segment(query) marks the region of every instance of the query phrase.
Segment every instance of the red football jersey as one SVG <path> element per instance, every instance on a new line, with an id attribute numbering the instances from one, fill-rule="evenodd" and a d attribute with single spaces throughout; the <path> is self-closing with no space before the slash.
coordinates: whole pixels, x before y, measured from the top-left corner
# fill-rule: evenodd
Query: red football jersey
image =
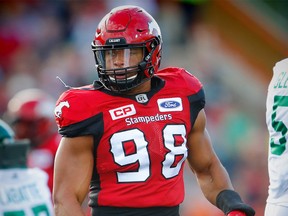
<path id="1" fill-rule="evenodd" d="M 183 165 L 187 155 L 186 143 L 188 134 L 200 110 L 204 107 L 205 101 L 204 92 L 198 79 L 183 69 L 177 68 L 167 68 L 159 71 L 152 79 L 152 88 L 150 92 L 134 95 L 126 95 L 116 94 L 103 88 L 97 90 L 91 86 L 68 90 L 61 95 L 57 103 L 55 110 L 56 121 L 59 127 L 59 131 L 63 136 L 72 137 L 84 135 L 93 135 L 95 139 L 95 171 L 91 182 L 90 199 L 90 206 L 98 206 L 133 207 L 138 208 L 160 206 L 175 206 L 181 203 L 184 198 Z"/>

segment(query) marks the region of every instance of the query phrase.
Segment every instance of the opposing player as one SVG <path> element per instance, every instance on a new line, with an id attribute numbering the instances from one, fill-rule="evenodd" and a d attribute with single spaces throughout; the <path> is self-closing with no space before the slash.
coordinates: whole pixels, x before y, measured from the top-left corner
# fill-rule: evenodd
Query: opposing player
<path id="1" fill-rule="evenodd" d="M 266 120 L 270 138 L 269 143 L 269 156 L 268 160 L 269 180 L 270 181 L 269 188 L 269 193 L 265 212 L 265 216 L 283 216 L 288 215 L 288 170 L 287 166 L 288 162 L 288 132 L 287 134 L 288 126 L 288 58 L 276 63 L 273 69 L 273 76 L 268 88 L 268 92 L 266 104 Z"/>
<path id="2" fill-rule="evenodd" d="M 55 124 L 53 113 L 56 101 L 49 95 L 41 89 L 34 88 L 30 88 L 19 91 L 10 100 L 7 107 L 6 118 L 13 128 L 15 132 L 16 138 L 21 139 L 28 138 L 31 142 L 31 147 L 29 152 L 28 163 L 28 167 L 38 167 L 47 173 L 49 177 L 48 185 L 52 193 L 53 183 L 54 160 L 61 136 L 57 132 L 57 128 Z"/>
<path id="3" fill-rule="evenodd" d="M 37 215 L 50 216 L 54 215 L 51 199 L 51 194 L 47 184 L 48 182 L 48 177 L 46 173 L 38 168 L 27 168 L 27 159 L 28 149 L 30 144 L 28 140 L 14 140 L 14 133 L 10 127 L 4 121 L 0 120 L 0 194 L 0 215 L 6 216 L 13 215 L 33 216 Z"/>
<path id="4" fill-rule="evenodd" d="M 55 163 L 54 207 L 56 215 L 84 215 L 80 205 L 88 192 L 90 185 L 89 202 L 93 216 L 123 215 L 175 216 L 179 215 L 179 206 L 184 198 L 183 168 L 186 158 L 194 173 L 205 196 L 212 204 L 216 205 L 226 214 L 232 213 L 236 210 L 249 216 L 254 216 L 254 210 L 249 206 L 243 203 L 239 195 L 234 191 L 227 173 L 215 154 L 206 127 L 206 120 L 204 108 L 205 100 L 203 87 L 199 80 L 182 68 L 172 67 L 159 70 L 162 46 L 162 39 L 159 27 L 155 20 L 143 9 L 135 6 L 125 6 L 115 8 L 103 18 L 98 27 L 92 45 L 95 57 L 99 80 L 92 85 L 79 88 L 72 88 L 63 93 L 58 100 L 55 110 L 55 115 L 59 130 L 63 137 L 57 152 Z"/>

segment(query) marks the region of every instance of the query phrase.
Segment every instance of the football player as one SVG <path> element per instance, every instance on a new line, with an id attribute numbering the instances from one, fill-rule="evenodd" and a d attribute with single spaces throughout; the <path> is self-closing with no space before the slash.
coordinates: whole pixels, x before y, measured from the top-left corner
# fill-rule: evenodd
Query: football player
<path id="1" fill-rule="evenodd" d="M 288 127 L 288 58 L 287 58 L 275 64 L 273 71 L 273 76 L 268 88 L 268 92 L 266 104 L 266 120 L 270 138 L 269 143 L 269 157 L 268 162 L 269 178 L 270 182 L 269 186 L 267 203 L 265 211 L 265 216 L 283 216 L 288 215 L 288 171 L 287 167 L 288 159 L 287 145 L 288 135 L 287 131 Z"/>
<path id="2" fill-rule="evenodd" d="M 28 159 L 28 167 L 37 167 L 43 170 L 48 174 L 49 178 L 48 184 L 51 192 L 52 192 L 53 184 L 54 160 L 61 136 L 58 134 L 53 115 L 56 100 L 41 89 L 32 88 L 22 90 L 17 93 L 9 100 L 5 116 L 7 120 L 13 128 L 17 139 L 21 139 L 28 138 L 31 142 L 31 146 Z"/>
<path id="3" fill-rule="evenodd" d="M 234 213 L 250 216 L 254 216 L 254 210 L 248 205 L 243 203 L 238 193 L 234 191 L 227 173 L 214 152 L 206 127 L 206 120 L 204 108 L 205 102 L 203 87 L 199 80 L 184 69 L 176 67 L 171 67 L 159 70 L 162 47 L 162 36 L 157 22 L 144 9 L 134 6 L 121 6 L 114 9 L 105 16 L 99 24 L 92 44 L 99 80 L 92 85 L 76 88 L 72 88 L 63 93 L 58 100 L 55 110 L 55 116 L 62 139 L 56 157 L 55 164 L 54 207 L 56 215 L 83 215 L 81 204 L 85 198 L 90 186 L 89 201 L 93 216 L 123 215 L 175 216 L 179 215 L 179 206 L 184 198 L 183 167 L 187 159 L 192 171 L 195 175 L 204 194 L 211 203 L 218 206 L 225 214 Z"/>
<path id="4" fill-rule="evenodd" d="M 14 139 L 14 133 L 9 125 L 2 120 L 0 120 L 0 195 L 0 215 L 26 215 L 24 216 L 42 215 L 53 216 L 54 214 L 51 199 L 51 193 L 48 187 L 48 176 L 45 172 L 38 168 L 27 168 L 27 156 L 30 145 L 29 140 L 18 140 Z"/>

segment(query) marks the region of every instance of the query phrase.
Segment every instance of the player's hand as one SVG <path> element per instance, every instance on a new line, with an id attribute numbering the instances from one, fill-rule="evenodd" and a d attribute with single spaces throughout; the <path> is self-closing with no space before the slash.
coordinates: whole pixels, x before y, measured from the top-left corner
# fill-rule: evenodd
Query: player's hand
<path id="1" fill-rule="evenodd" d="M 240 211 L 236 210 L 233 210 L 235 211 L 231 211 L 230 214 L 229 212 L 227 216 L 246 216 L 246 214 Z"/>

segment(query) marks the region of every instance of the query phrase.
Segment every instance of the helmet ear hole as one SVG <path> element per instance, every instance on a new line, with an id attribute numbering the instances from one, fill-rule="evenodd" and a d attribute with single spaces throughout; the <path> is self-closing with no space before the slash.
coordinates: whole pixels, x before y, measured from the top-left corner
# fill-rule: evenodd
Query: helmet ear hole
<path id="1" fill-rule="evenodd" d="M 160 44 L 160 41 L 158 37 L 154 37 L 156 38 L 151 42 L 150 48 L 151 46 L 151 49 L 153 49 Z"/>
<path id="2" fill-rule="evenodd" d="M 149 74 L 151 77 L 154 73 L 154 69 L 153 66 L 150 70 L 149 68 Z"/>

